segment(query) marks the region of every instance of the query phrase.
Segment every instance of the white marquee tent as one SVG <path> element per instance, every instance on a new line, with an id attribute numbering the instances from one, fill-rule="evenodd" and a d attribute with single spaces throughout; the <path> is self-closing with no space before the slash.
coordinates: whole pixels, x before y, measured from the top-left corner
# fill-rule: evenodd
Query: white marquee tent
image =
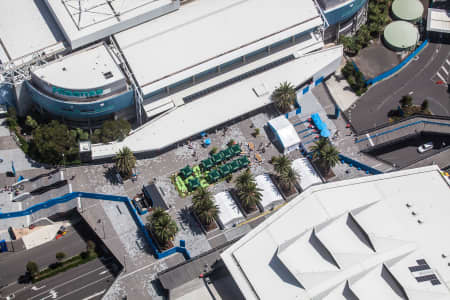
<path id="1" fill-rule="evenodd" d="M 282 115 L 273 119 L 268 122 L 269 126 L 274 133 L 277 138 L 280 142 L 283 148 L 284 154 L 294 150 L 298 148 L 300 143 L 300 139 L 292 124 L 288 120 L 284 115 Z"/>

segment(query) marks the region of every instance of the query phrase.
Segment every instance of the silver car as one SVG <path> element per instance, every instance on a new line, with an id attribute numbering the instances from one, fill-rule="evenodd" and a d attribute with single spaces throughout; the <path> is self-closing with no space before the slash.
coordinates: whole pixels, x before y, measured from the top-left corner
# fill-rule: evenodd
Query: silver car
<path id="1" fill-rule="evenodd" d="M 427 142 L 429 143 L 426 143 L 418 147 L 417 150 L 419 153 L 423 153 L 429 150 L 433 149 L 433 143 L 431 142 Z"/>

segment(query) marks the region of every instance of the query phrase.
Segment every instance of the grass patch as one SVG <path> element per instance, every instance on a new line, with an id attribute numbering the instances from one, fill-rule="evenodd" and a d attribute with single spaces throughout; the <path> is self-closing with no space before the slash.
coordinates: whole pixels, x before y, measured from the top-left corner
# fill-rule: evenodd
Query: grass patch
<path id="1" fill-rule="evenodd" d="M 33 277 L 32 282 L 34 283 L 53 276 L 66 271 L 70 269 L 86 263 L 92 261 L 98 257 L 97 253 L 93 252 L 87 253 L 89 252 L 84 252 L 81 254 L 73 257 L 67 260 L 60 263 L 55 263 L 50 267 L 40 272 Z"/>

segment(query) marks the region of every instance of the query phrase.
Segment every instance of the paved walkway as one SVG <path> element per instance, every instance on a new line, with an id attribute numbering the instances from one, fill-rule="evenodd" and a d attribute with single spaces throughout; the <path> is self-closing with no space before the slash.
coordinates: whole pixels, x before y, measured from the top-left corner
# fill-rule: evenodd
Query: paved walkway
<path id="1" fill-rule="evenodd" d="M 324 84 L 328 89 L 331 94 L 332 94 L 335 101 L 343 112 L 348 109 L 357 101 L 359 97 L 354 93 L 346 80 L 339 70 L 335 74 L 330 77 Z"/>

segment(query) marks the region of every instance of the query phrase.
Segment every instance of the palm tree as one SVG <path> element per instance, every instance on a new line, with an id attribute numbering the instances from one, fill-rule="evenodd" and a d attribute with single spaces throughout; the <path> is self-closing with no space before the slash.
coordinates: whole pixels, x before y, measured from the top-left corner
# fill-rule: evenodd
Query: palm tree
<path id="1" fill-rule="evenodd" d="M 291 161 L 287 156 L 283 155 L 276 157 L 273 158 L 272 163 L 274 167 L 275 172 L 279 175 L 280 175 L 291 167 L 292 162 Z"/>
<path id="2" fill-rule="evenodd" d="M 298 180 L 299 176 L 297 172 L 291 167 L 290 167 L 282 173 L 280 175 L 280 183 L 285 190 L 287 191 L 291 190 L 293 185 L 295 185 Z"/>
<path id="3" fill-rule="evenodd" d="M 294 86 L 286 81 L 286 82 L 281 83 L 279 87 L 275 89 L 274 93 L 273 91 L 272 98 L 273 98 L 278 109 L 282 112 L 286 112 L 290 111 L 291 105 L 293 105 L 296 99 L 296 92 Z"/>
<path id="4" fill-rule="evenodd" d="M 333 145 L 329 144 L 322 149 L 321 153 L 320 162 L 327 174 L 329 173 L 330 169 L 336 165 L 339 161 L 339 151 Z"/>
<path id="5" fill-rule="evenodd" d="M 175 221 L 170 217 L 170 215 L 164 212 L 164 214 L 157 219 L 152 226 L 152 231 L 158 240 L 161 244 L 166 245 L 169 241 L 173 240 L 173 239 L 178 231 L 178 228 Z"/>
<path id="6" fill-rule="evenodd" d="M 313 143 L 315 144 L 311 147 L 311 151 L 313 152 L 312 156 L 314 160 L 322 158 L 321 157 L 321 153 L 325 146 L 326 146 L 329 144 L 329 140 L 323 137 L 318 140 Z"/>
<path id="7" fill-rule="evenodd" d="M 246 210 L 254 210 L 255 206 L 260 202 L 262 198 L 261 189 L 257 187 L 256 183 L 251 183 L 242 189 L 237 191 L 237 193 L 242 204 Z"/>
<path id="8" fill-rule="evenodd" d="M 147 217 L 147 219 L 150 223 L 152 227 L 158 220 L 160 218 L 167 213 L 162 208 L 158 207 L 154 209 L 151 215 Z"/>
<path id="9" fill-rule="evenodd" d="M 219 209 L 212 199 L 212 195 L 209 190 L 199 187 L 193 197 L 193 209 L 196 215 L 204 225 L 210 225 L 219 214 Z"/>
<path id="10" fill-rule="evenodd" d="M 238 176 L 235 180 L 236 189 L 239 190 L 243 189 L 244 188 L 250 184 L 255 182 L 255 180 L 249 168 L 248 168 Z"/>
<path id="11" fill-rule="evenodd" d="M 132 152 L 129 148 L 125 146 L 116 153 L 115 160 L 115 165 L 117 170 L 123 175 L 127 177 L 131 176 L 132 172 L 132 170 L 135 166 L 136 162 L 136 158 L 134 156 Z"/>

